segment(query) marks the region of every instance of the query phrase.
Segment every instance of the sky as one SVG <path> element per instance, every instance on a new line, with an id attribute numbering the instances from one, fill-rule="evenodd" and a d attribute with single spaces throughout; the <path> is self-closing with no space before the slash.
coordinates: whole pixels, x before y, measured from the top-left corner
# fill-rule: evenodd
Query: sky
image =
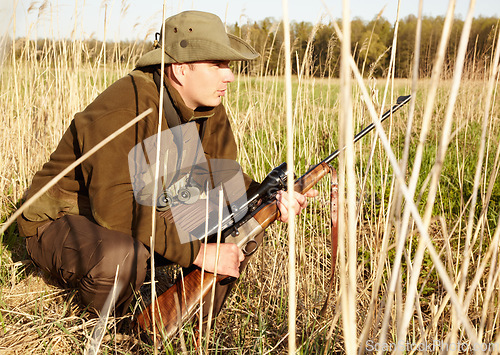
<path id="1" fill-rule="evenodd" d="M 156 31 L 160 29 L 164 0 L 0 0 L 0 35 L 8 32 L 10 36 L 36 38 L 94 38 L 102 40 L 106 37 L 107 41 L 128 40 L 152 40 Z M 253 22 L 269 17 L 283 19 L 282 0 L 196 0 L 184 1 L 166 1 L 166 17 L 185 10 L 197 10 L 213 12 L 228 24 Z M 315 23 L 319 21 L 327 22 L 332 18 L 337 19 L 342 17 L 342 0 L 288 0 L 289 20 Z M 350 0 L 350 17 L 359 17 L 365 20 L 370 20 L 383 10 L 383 16 L 392 23 L 396 22 L 398 0 Z M 500 16 L 500 0 L 476 0 L 474 16 Z M 448 6 L 448 0 L 423 0 L 423 14 L 429 16 L 445 16 Z M 400 17 L 418 13 L 418 0 L 401 0 Z M 469 7 L 469 0 L 456 0 L 455 15 L 464 20 Z"/>

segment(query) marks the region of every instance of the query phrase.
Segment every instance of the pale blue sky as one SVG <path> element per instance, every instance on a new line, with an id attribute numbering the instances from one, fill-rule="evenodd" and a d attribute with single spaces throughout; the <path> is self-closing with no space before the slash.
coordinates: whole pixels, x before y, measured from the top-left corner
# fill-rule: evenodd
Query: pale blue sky
<path id="1" fill-rule="evenodd" d="M 77 7 L 76 26 L 76 38 L 93 38 L 103 39 L 105 17 L 104 4 L 107 4 L 106 16 L 107 20 L 106 34 L 107 40 L 119 40 L 152 39 L 154 33 L 159 29 L 161 22 L 163 0 L 103 0 L 58 0 L 46 1 L 47 5 L 43 11 L 39 11 L 44 1 L 12 0 L 0 0 L 0 31 L 5 32 L 8 23 L 13 21 L 13 3 L 17 3 L 16 14 L 16 36 L 45 37 L 70 38 L 75 27 L 75 6 Z M 166 17 L 183 10 L 193 9 L 212 12 L 218 15 L 229 24 L 261 20 L 267 17 L 282 18 L 281 0 L 200 0 L 178 1 L 167 1 Z M 291 20 L 316 23 L 323 15 L 324 21 L 330 21 L 329 11 L 334 18 L 340 18 L 342 13 L 342 0 L 289 0 L 289 16 Z M 397 0 L 350 0 L 351 17 L 360 17 L 367 20 L 371 19 L 385 7 L 383 16 L 391 22 L 396 21 Z M 474 12 L 475 16 L 500 16 L 500 0 L 477 0 Z M 423 15 L 436 16 L 445 16 L 448 5 L 447 0 L 424 0 Z M 419 0 L 401 0 L 401 17 L 411 14 L 417 14 Z M 456 0 L 455 14 L 464 19 L 469 6 L 469 0 Z M 326 11 L 324 4 L 329 7 Z M 12 24 L 9 31 L 12 33 Z"/>

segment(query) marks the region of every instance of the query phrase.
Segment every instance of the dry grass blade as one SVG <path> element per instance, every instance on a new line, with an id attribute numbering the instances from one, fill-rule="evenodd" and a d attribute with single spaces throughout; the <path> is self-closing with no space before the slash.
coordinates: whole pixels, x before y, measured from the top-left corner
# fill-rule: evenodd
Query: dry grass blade
<path id="1" fill-rule="evenodd" d="M 117 295 L 121 292 L 123 288 L 123 284 L 118 284 L 119 265 L 117 265 L 113 286 L 104 305 L 100 316 L 84 351 L 84 355 L 91 355 L 98 354 L 102 341 L 104 337 L 106 327 L 108 323 L 109 316 L 111 312 L 114 307 Z"/>
<path id="2" fill-rule="evenodd" d="M 155 182 L 159 181 L 160 167 L 159 158 L 160 160 L 161 139 L 163 112 L 163 104 L 159 104 L 156 144 L 156 157 L 154 177 Z M 152 221 L 151 226 L 150 245 L 155 246 L 157 217 L 156 208 L 156 201 L 158 194 L 158 184 L 154 183 L 151 208 L 151 219 Z M 151 302 L 153 305 L 156 301 L 155 263 L 154 257 L 150 258 L 151 268 Z M 163 49 L 165 42 L 165 28 L 166 0 L 164 0 L 162 16 L 162 32 L 161 45 Z M 164 80 L 165 58 L 165 51 L 164 48 L 161 52 L 160 81 L 163 86 Z M 155 355 L 158 349 L 157 340 L 157 331 L 155 322 L 153 322 L 152 327 L 154 349 Z M 159 89 L 159 102 L 163 103 L 165 99 L 164 94 L 165 90 Z M 155 319 L 156 307 L 152 307 L 152 319 Z"/>
<path id="3" fill-rule="evenodd" d="M 356 350 L 357 339 L 356 328 L 356 238 L 355 227 L 356 229 L 355 197 L 354 155 L 353 130 L 353 112 L 351 94 L 351 76 L 349 63 L 351 59 L 350 26 L 350 6 L 348 0 L 344 0 L 342 7 L 342 24 L 345 35 L 341 44 L 341 105 L 342 109 L 339 121 L 339 145 L 346 148 L 339 156 L 340 175 L 339 184 L 339 207 L 338 212 L 340 224 L 339 229 L 340 277 L 341 291 L 343 295 L 341 299 L 343 331 L 345 339 L 346 354 L 354 354 Z M 347 253 L 347 260 L 344 259 Z"/>
<path id="4" fill-rule="evenodd" d="M 287 185 L 288 191 L 294 191 L 294 133 L 294 129 L 292 101 L 292 77 L 290 39 L 290 31 L 288 15 L 288 0 L 282 0 L 285 47 L 285 80 L 286 122 L 286 135 L 287 149 L 286 153 L 287 165 Z M 296 353 L 296 275 L 295 222 L 295 213 L 293 205 L 289 207 L 288 232 L 288 288 L 289 292 L 288 301 L 288 352 L 292 354 Z"/>
<path id="5" fill-rule="evenodd" d="M 214 267 L 214 279 L 218 278 L 217 277 L 217 267 L 219 262 L 220 254 L 220 248 L 222 228 L 222 222 L 224 203 L 224 194 L 223 187 L 221 184 L 219 189 L 218 212 L 218 219 L 217 242 L 217 248 Z M 212 321 L 213 316 L 215 295 L 216 287 L 217 282 L 213 282 L 211 290 L 211 295 L 208 314 L 207 328 L 206 333 L 206 337 L 205 352 L 208 353 L 208 348 L 210 341 Z M 202 323 L 200 323 L 200 332 L 202 332 Z"/>

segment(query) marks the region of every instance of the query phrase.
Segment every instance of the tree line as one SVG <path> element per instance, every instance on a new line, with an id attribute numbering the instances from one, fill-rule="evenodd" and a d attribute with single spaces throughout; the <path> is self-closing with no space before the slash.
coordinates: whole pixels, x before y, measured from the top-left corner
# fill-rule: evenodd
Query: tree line
<path id="1" fill-rule="evenodd" d="M 55 58 L 54 53 L 58 58 L 65 57 L 71 62 L 89 62 L 124 63 L 132 66 L 141 55 L 152 48 L 152 42 L 139 42 L 103 43 L 93 39 L 78 41 L 40 39 L 36 41 L 22 39 L 18 39 L 14 42 L 16 57 L 35 58 L 40 61 Z M 340 41 L 331 23 L 314 25 L 308 22 L 291 22 L 292 68 L 294 74 L 319 77 L 338 77 L 340 64 Z M 387 75 L 393 42 L 395 26 L 382 17 L 367 21 L 355 18 L 351 23 L 351 49 L 360 70 L 365 77 L 378 77 Z M 266 19 L 242 25 L 237 23 L 228 26 L 228 31 L 247 40 L 261 55 L 258 59 L 244 64 L 241 70 L 256 75 L 284 75 L 284 36 L 282 23 L 273 18 Z M 472 78 L 484 74 L 489 68 L 500 27 L 499 19 L 492 17 L 474 18 L 468 44 L 465 74 Z M 399 22 L 395 62 L 395 77 L 410 77 L 412 72 L 417 24 L 417 17 L 410 15 Z M 426 77 L 430 75 L 444 24 L 444 17 L 423 17 L 422 22 L 419 69 L 419 77 Z M 452 74 L 464 21 L 455 18 L 446 50 L 445 77 Z M 4 55 L 12 51 L 4 46 Z"/>
<path id="2" fill-rule="evenodd" d="M 334 30 L 332 23 L 315 25 L 308 22 L 291 22 L 292 66 L 295 74 L 312 75 L 316 77 L 338 77 L 340 60 L 340 41 Z M 370 21 L 355 19 L 351 22 L 351 49 L 359 68 L 365 76 L 379 77 L 385 75 L 388 70 L 395 29 L 394 25 L 381 16 Z M 235 24 L 230 27 L 230 32 L 242 37 L 251 43 L 261 54 L 260 60 L 248 64 L 248 71 L 264 74 L 282 74 L 284 69 L 284 59 L 283 52 L 284 44 L 283 27 L 280 22 L 272 18 L 267 18 L 261 21 L 243 25 Z M 466 58 L 467 68 L 466 72 L 473 76 L 484 72 L 489 67 L 499 30 L 499 19 L 492 17 L 480 17 L 473 20 Z M 397 36 L 395 71 L 396 77 L 410 77 L 415 53 L 415 41 L 417 25 L 417 17 L 410 15 L 400 21 Z M 430 75 L 444 24 L 444 17 L 423 17 L 422 22 L 419 69 L 419 77 L 426 77 Z M 464 21 L 455 18 L 446 50 L 446 65 L 445 76 L 452 74 Z"/>

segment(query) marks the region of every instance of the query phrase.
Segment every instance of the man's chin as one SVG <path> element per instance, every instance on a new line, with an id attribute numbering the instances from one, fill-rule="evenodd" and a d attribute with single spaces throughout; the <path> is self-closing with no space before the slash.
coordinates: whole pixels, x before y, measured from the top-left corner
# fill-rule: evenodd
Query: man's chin
<path id="1" fill-rule="evenodd" d="M 209 106 L 211 107 L 215 107 L 221 104 L 222 100 L 222 97 L 219 97 L 219 98 L 212 101 Z"/>

